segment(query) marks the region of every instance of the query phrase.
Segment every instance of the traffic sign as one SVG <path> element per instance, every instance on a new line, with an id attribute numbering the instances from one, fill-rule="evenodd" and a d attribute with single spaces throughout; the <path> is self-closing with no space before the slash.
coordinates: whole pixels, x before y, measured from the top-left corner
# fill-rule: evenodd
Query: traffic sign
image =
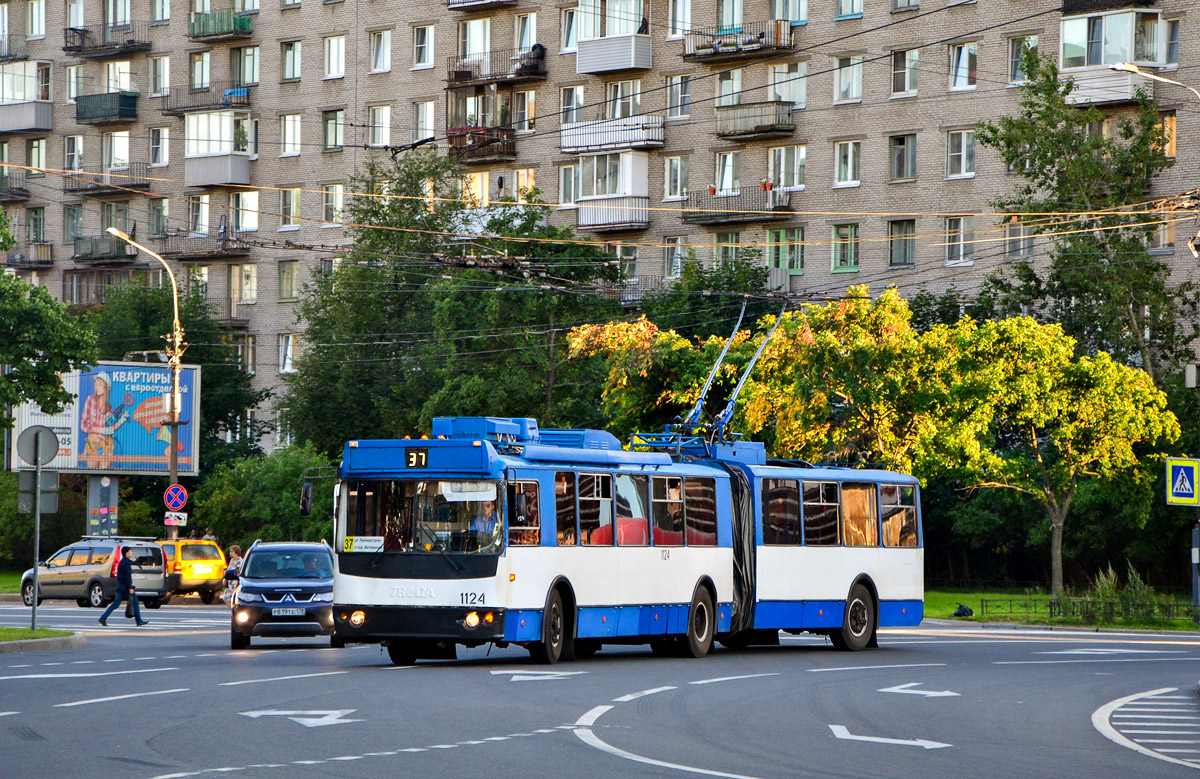
<path id="1" fill-rule="evenodd" d="M 168 526 L 187 526 L 188 514 L 185 512 L 175 512 L 169 511 L 164 513 L 164 524 Z"/>
<path id="2" fill-rule="evenodd" d="M 164 493 L 164 502 L 167 508 L 173 511 L 179 511 L 183 509 L 187 502 L 187 491 L 182 485 L 177 484 L 169 486 Z"/>
<path id="3" fill-rule="evenodd" d="M 1172 505 L 1200 505 L 1200 494 L 1197 490 L 1197 480 L 1200 475 L 1200 460 L 1185 458 L 1167 458 L 1166 464 L 1167 472 L 1167 504 Z"/>
<path id="4" fill-rule="evenodd" d="M 30 465 L 34 466 L 47 464 L 57 456 L 59 447 L 59 441 L 56 434 L 49 428 L 41 425 L 33 425 L 22 431 L 17 440 L 17 451 L 20 458 Z"/>

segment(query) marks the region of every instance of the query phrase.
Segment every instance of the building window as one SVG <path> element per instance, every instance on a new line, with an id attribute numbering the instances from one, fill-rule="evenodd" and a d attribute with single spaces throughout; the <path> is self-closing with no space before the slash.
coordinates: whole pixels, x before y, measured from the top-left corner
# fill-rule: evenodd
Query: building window
<path id="1" fill-rule="evenodd" d="M 413 104 L 413 142 L 434 137 L 434 101 L 428 101 Z"/>
<path id="2" fill-rule="evenodd" d="M 948 132 L 947 163 L 947 178 L 953 178 L 973 177 L 975 172 L 975 130 L 962 130 Z"/>
<path id="3" fill-rule="evenodd" d="M 44 207 L 29 207 L 25 209 L 26 235 L 26 239 L 28 243 L 40 243 L 45 242 L 45 226 Z"/>
<path id="4" fill-rule="evenodd" d="M 1018 217 L 1013 216 L 1005 225 L 1005 235 L 1006 259 L 1013 261 L 1027 261 L 1033 258 L 1033 249 L 1034 233 L 1032 228 L 1021 223 Z"/>
<path id="5" fill-rule="evenodd" d="M 235 0 L 234 5 L 234 11 L 239 14 L 246 13 L 257 13 L 260 9 L 260 0 Z"/>
<path id="6" fill-rule="evenodd" d="M 248 375 L 254 375 L 256 366 L 256 336 L 247 334 L 236 341 L 234 346 L 240 368 Z"/>
<path id="7" fill-rule="evenodd" d="M 835 73 L 835 103 L 852 102 L 860 101 L 862 96 L 862 57 L 857 56 L 853 57 L 845 57 L 837 59 L 837 69 Z"/>
<path id="8" fill-rule="evenodd" d="M 191 54 L 191 87 L 198 90 L 210 88 L 210 52 L 205 51 Z"/>
<path id="9" fill-rule="evenodd" d="M 169 198 L 153 198 L 148 201 L 150 234 L 153 236 L 166 236 L 169 232 Z"/>
<path id="10" fill-rule="evenodd" d="M 1166 22 L 1167 30 L 1166 64 L 1170 66 L 1177 66 L 1179 61 L 1179 44 L 1180 20 L 1171 20 Z"/>
<path id="11" fill-rule="evenodd" d="M 299 226 L 300 218 L 301 188 L 295 187 L 280 189 L 280 229 L 293 229 Z"/>
<path id="12" fill-rule="evenodd" d="M 390 106 L 384 105 L 382 106 L 369 106 L 368 111 L 368 121 L 369 125 L 368 138 L 369 145 L 375 147 L 381 147 L 390 145 Z"/>
<path id="13" fill-rule="evenodd" d="M 859 186 L 860 180 L 860 160 L 861 140 L 836 142 L 835 147 L 835 162 L 836 170 L 835 187 Z"/>
<path id="14" fill-rule="evenodd" d="M 152 0 L 151 22 L 160 24 L 170 21 L 170 0 Z"/>
<path id="15" fill-rule="evenodd" d="M 258 46 L 248 46 L 232 49 L 231 54 L 231 67 L 233 78 L 233 83 L 236 87 L 255 85 L 259 83 L 259 54 L 260 50 Z"/>
<path id="16" fill-rule="evenodd" d="M 682 265 L 686 252 L 685 236 L 669 236 L 664 238 L 664 268 L 667 278 L 676 279 L 681 275 Z"/>
<path id="17" fill-rule="evenodd" d="M 832 271 L 857 271 L 859 267 L 859 224 L 839 224 L 833 226 L 833 249 Z"/>
<path id="18" fill-rule="evenodd" d="M 665 185 L 664 200 L 670 200 L 686 199 L 688 194 L 689 155 L 673 156 L 664 158 L 665 170 Z"/>
<path id="19" fill-rule="evenodd" d="M 336 223 L 341 221 L 343 209 L 344 191 L 344 184 L 330 184 L 322 186 L 323 204 L 323 220 L 327 223 Z M 336 224 L 328 226 L 341 226 Z"/>
<path id="20" fill-rule="evenodd" d="M 963 217 L 951 217 L 946 219 L 946 264 L 964 264 L 971 263 L 974 259 L 974 216 L 965 216 Z"/>
<path id="21" fill-rule="evenodd" d="M 150 129 L 150 147 L 149 164 L 152 166 L 163 166 L 169 163 L 169 128 L 165 127 Z"/>
<path id="22" fill-rule="evenodd" d="M 735 69 L 719 72 L 718 77 L 717 106 L 729 106 L 741 104 L 742 69 Z"/>
<path id="23" fill-rule="evenodd" d="M 690 115 L 690 76 L 686 75 L 667 76 L 668 96 L 668 118 L 682 118 Z"/>
<path id="24" fill-rule="evenodd" d="M 560 166 L 560 182 L 559 203 L 561 207 L 574 206 L 580 194 L 580 168 L 578 164 Z"/>
<path id="25" fill-rule="evenodd" d="M 606 119 L 616 119 L 627 118 L 640 114 L 640 80 L 619 81 L 607 84 L 607 100 L 605 106 Z"/>
<path id="26" fill-rule="evenodd" d="M 301 77 L 302 51 L 302 41 L 290 41 L 281 44 L 282 71 L 281 75 L 282 81 L 298 81 Z"/>
<path id="27" fill-rule="evenodd" d="M 515 132 L 530 132 L 535 130 L 535 119 L 536 115 L 535 102 L 535 90 L 515 92 L 513 96 L 513 110 L 512 125 Z"/>
<path id="28" fill-rule="evenodd" d="M 129 166 L 129 148 L 130 134 L 128 130 L 102 134 L 102 164 L 106 170 L 126 170 Z"/>
<path id="29" fill-rule="evenodd" d="M 909 219 L 907 220 L 897 220 L 889 222 L 889 265 L 894 267 L 915 265 L 915 220 Z"/>
<path id="30" fill-rule="evenodd" d="M 187 275 L 185 279 L 185 287 L 189 292 L 202 298 L 207 298 L 208 288 L 208 266 L 190 266 L 187 270 Z"/>
<path id="31" fill-rule="evenodd" d="M 772 10 L 771 19 L 789 21 L 793 24 L 803 24 L 807 22 L 807 0 L 772 0 L 771 6 Z"/>
<path id="32" fill-rule="evenodd" d="M 104 68 L 104 78 L 105 92 L 109 93 L 130 90 L 132 86 L 132 63 L 127 61 L 106 62 Z"/>
<path id="33" fill-rule="evenodd" d="M 345 73 L 345 35 L 324 37 L 323 41 L 324 53 L 324 64 L 323 77 L 327 79 L 343 78 Z"/>
<path id="34" fill-rule="evenodd" d="M 577 24 L 578 8 L 562 9 L 561 20 L 561 36 L 560 45 L 563 52 L 577 51 L 578 31 Z"/>
<path id="35" fill-rule="evenodd" d="M 391 71 L 391 30 L 377 30 L 369 33 L 370 72 L 374 73 Z"/>
<path id="36" fill-rule="evenodd" d="M 523 50 L 528 50 L 537 42 L 536 27 L 536 13 L 523 13 L 515 15 L 515 28 L 514 43 L 516 49 Z"/>
<path id="37" fill-rule="evenodd" d="M 768 257 L 772 268 L 779 270 L 787 270 L 790 275 L 801 275 L 803 271 L 804 255 L 803 251 L 804 229 L 800 227 L 793 228 L 773 229 L 769 231 L 769 250 Z"/>
<path id="38" fill-rule="evenodd" d="M 285 449 L 294 445 L 295 441 L 295 434 L 286 409 L 281 409 L 276 418 L 276 423 L 275 442 L 274 449 Z"/>
<path id="39" fill-rule="evenodd" d="M 489 175 L 487 171 L 467 173 L 463 179 L 463 199 L 467 208 L 479 208 L 488 206 L 490 201 L 489 184 Z"/>
<path id="40" fill-rule="evenodd" d="M 209 229 L 209 195 L 199 195 L 189 198 L 189 231 L 192 236 L 207 236 Z"/>
<path id="41" fill-rule="evenodd" d="M 916 134 L 894 136 L 890 138 L 891 181 L 908 180 L 916 178 Z"/>
<path id="42" fill-rule="evenodd" d="M 735 151 L 731 152 L 724 152 L 716 154 L 716 196 L 731 196 L 740 195 L 740 152 Z"/>
<path id="43" fill-rule="evenodd" d="M 739 258 L 740 239 L 740 232 L 719 232 L 715 234 L 716 252 L 716 260 L 718 264 L 727 265 L 735 261 Z"/>
<path id="44" fill-rule="evenodd" d="M 83 93 L 83 68 L 79 64 L 65 67 L 66 89 L 66 98 L 68 103 L 74 103 L 79 95 Z"/>
<path id="45" fill-rule="evenodd" d="M 26 11 L 26 38 L 43 38 L 45 35 L 45 0 L 28 0 Z"/>
<path id="46" fill-rule="evenodd" d="M 919 49 L 896 51 L 892 52 L 892 96 L 905 96 L 914 95 L 918 92 L 919 70 Z"/>
<path id="47" fill-rule="evenodd" d="M 257 292 L 257 265 L 249 264 L 233 265 L 229 266 L 229 289 L 231 302 L 235 304 L 256 302 Z"/>
<path id="48" fill-rule="evenodd" d="M 584 89 L 581 85 L 561 88 L 561 123 L 573 123 L 583 121 Z"/>
<path id="49" fill-rule="evenodd" d="M 299 292 L 299 262 L 295 260 L 280 261 L 278 268 L 279 286 L 279 300 L 294 300 L 298 298 Z"/>
<path id="50" fill-rule="evenodd" d="M 233 193 L 231 197 L 231 207 L 233 219 L 233 231 L 238 232 L 246 232 L 257 231 L 259 214 L 259 193 L 255 191 L 239 191 Z"/>
<path id="51" fill-rule="evenodd" d="M 627 282 L 636 282 L 638 277 L 639 246 L 620 244 L 615 247 L 615 249 L 622 279 Z"/>
<path id="52" fill-rule="evenodd" d="M 806 175 L 806 146 L 801 144 L 796 146 L 778 147 L 769 150 L 769 182 L 785 190 L 798 190 L 804 188 Z"/>
<path id="53" fill-rule="evenodd" d="M 150 79 L 150 92 L 152 97 L 168 95 L 170 86 L 170 60 L 168 56 L 151 57 L 149 61 Z"/>
<path id="54" fill-rule="evenodd" d="M 894 0 L 894 10 L 914 10 L 919 8 L 919 0 Z"/>
<path id="55" fill-rule="evenodd" d="M 862 16 L 863 10 L 863 4 L 862 0 L 837 0 L 837 19 L 854 18 L 858 18 Z"/>
<path id="56" fill-rule="evenodd" d="M 490 19 L 484 18 L 460 22 L 458 26 L 459 32 L 459 49 L 458 53 L 460 57 L 480 58 L 489 51 L 490 43 Z"/>
<path id="57" fill-rule="evenodd" d="M 63 237 L 64 243 L 72 244 L 76 238 L 82 236 L 83 224 L 83 207 L 79 204 L 68 204 L 63 206 Z"/>
<path id="58" fill-rule="evenodd" d="M 326 111 L 322 112 L 323 128 L 323 150 L 328 151 L 341 151 L 343 146 L 344 110 Z"/>
<path id="59" fill-rule="evenodd" d="M 806 85 L 807 63 L 790 63 L 781 65 L 774 65 L 771 69 L 771 84 L 769 92 L 769 99 L 774 101 L 791 102 L 795 108 L 803 108 L 806 103 Z"/>
<path id="60" fill-rule="evenodd" d="M 299 155 L 301 151 L 301 114 L 291 114 L 280 116 L 281 135 L 280 156 L 290 156 Z"/>
<path id="61" fill-rule="evenodd" d="M 116 201 L 101 203 L 101 229 L 106 230 L 110 227 L 128 231 L 130 223 L 130 210 L 128 201 Z"/>
<path id="62" fill-rule="evenodd" d="M 950 89 L 954 90 L 969 89 L 975 89 L 977 82 L 977 43 L 971 42 L 950 47 Z"/>
<path id="63" fill-rule="evenodd" d="M 64 169 L 70 171 L 77 171 L 81 169 L 83 165 L 83 135 L 69 135 L 64 137 Z"/>
<path id="64" fill-rule="evenodd" d="M 295 373 L 294 363 L 297 352 L 298 342 L 298 334 L 292 333 L 287 334 L 279 334 L 278 339 L 279 373 Z"/>
<path id="65" fill-rule="evenodd" d="M 1025 55 L 1030 52 L 1037 53 L 1038 35 L 1011 38 L 1009 42 L 1009 82 L 1024 82 L 1027 78 L 1024 68 Z"/>
<path id="66" fill-rule="evenodd" d="M 1162 223 L 1152 225 L 1147 244 L 1147 251 L 1156 254 L 1170 254 L 1174 253 L 1175 235 L 1175 216 L 1170 212 L 1159 212 L 1153 215 Z"/>
<path id="67" fill-rule="evenodd" d="M 691 28 L 690 16 L 691 10 L 691 0 L 668 0 L 668 13 L 667 38 L 682 38 Z"/>
<path id="68" fill-rule="evenodd" d="M 413 28 L 413 69 L 431 68 L 434 64 L 434 26 L 429 25 L 425 26 L 418 26 Z"/>
<path id="69" fill-rule="evenodd" d="M 1160 125 L 1163 131 L 1165 138 L 1165 142 L 1163 150 L 1165 156 L 1171 159 L 1176 158 L 1176 114 L 1173 113 L 1161 114 Z"/>
<path id="70" fill-rule="evenodd" d="M 43 176 L 46 165 L 46 139 L 29 139 L 26 144 L 27 158 L 27 166 L 32 169 L 26 175 L 33 176 Z M 123 165 L 112 167 L 127 167 L 128 155 L 126 151 Z M 125 138 L 128 139 L 128 132 L 124 132 Z"/>

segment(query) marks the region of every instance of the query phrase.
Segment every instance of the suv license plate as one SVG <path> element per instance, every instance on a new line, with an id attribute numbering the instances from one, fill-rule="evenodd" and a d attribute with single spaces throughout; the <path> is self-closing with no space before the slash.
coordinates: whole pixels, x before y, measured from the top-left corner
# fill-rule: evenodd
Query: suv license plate
<path id="1" fill-rule="evenodd" d="M 290 607 L 286 607 L 284 608 L 273 608 L 271 611 L 272 616 L 301 616 L 305 615 L 306 611 L 304 608 Z"/>

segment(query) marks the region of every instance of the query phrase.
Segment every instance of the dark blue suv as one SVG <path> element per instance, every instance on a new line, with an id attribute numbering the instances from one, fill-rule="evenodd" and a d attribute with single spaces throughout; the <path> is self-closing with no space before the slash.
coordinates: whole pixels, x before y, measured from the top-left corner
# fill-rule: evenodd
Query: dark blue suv
<path id="1" fill-rule="evenodd" d="M 225 579 L 237 582 L 237 588 L 231 600 L 231 649 L 248 648 L 252 636 L 331 636 L 331 646 L 342 646 L 340 640 L 333 635 L 334 627 L 332 613 L 334 555 L 326 543 L 265 543 L 256 541 L 245 555 L 239 574 L 229 571 Z"/>

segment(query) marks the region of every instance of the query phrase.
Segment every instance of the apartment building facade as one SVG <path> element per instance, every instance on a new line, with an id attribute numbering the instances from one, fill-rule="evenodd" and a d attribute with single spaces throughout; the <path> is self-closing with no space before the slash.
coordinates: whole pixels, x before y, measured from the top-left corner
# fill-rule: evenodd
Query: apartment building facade
<path id="1" fill-rule="evenodd" d="M 464 195 L 480 205 L 536 187 L 554 207 L 549 218 L 610 244 L 624 263 L 631 298 L 671 280 L 686 257 L 719 262 L 757 248 L 777 289 L 817 300 L 855 285 L 916 291 L 970 290 L 1003 263 L 1041 258 L 1044 242 L 990 215 L 992 201 L 1014 185 L 1013 173 L 974 140 L 976 123 L 1017 111 L 1023 46 L 1052 54 L 1078 86 L 1077 99 L 1120 109 L 1141 85 L 1152 89 L 1173 135 L 1177 165 L 1156 183 L 1154 195 L 1174 195 L 1194 186 L 1190 92 L 1106 68 L 1124 60 L 1186 82 L 1196 53 L 1183 36 L 1189 3 L 1184 0 L 689 0 L 236 0 L 228 8 L 203 0 L 11 0 L 0 4 L 0 158 L 0 197 L 19 241 L 5 265 L 71 305 L 94 305 L 134 273 L 159 272 L 104 228 L 123 228 L 171 261 L 181 282 L 202 289 L 240 334 L 242 357 L 258 386 L 276 386 L 293 365 L 303 340 L 294 310 L 303 285 L 322 264 L 333 263 L 348 240 L 340 223 L 349 173 L 394 146 L 429 141 L 464 162 Z M 1175 252 L 1173 223 L 1156 236 L 1156 248 L 1184 275 L 1193 260 Z"/>

